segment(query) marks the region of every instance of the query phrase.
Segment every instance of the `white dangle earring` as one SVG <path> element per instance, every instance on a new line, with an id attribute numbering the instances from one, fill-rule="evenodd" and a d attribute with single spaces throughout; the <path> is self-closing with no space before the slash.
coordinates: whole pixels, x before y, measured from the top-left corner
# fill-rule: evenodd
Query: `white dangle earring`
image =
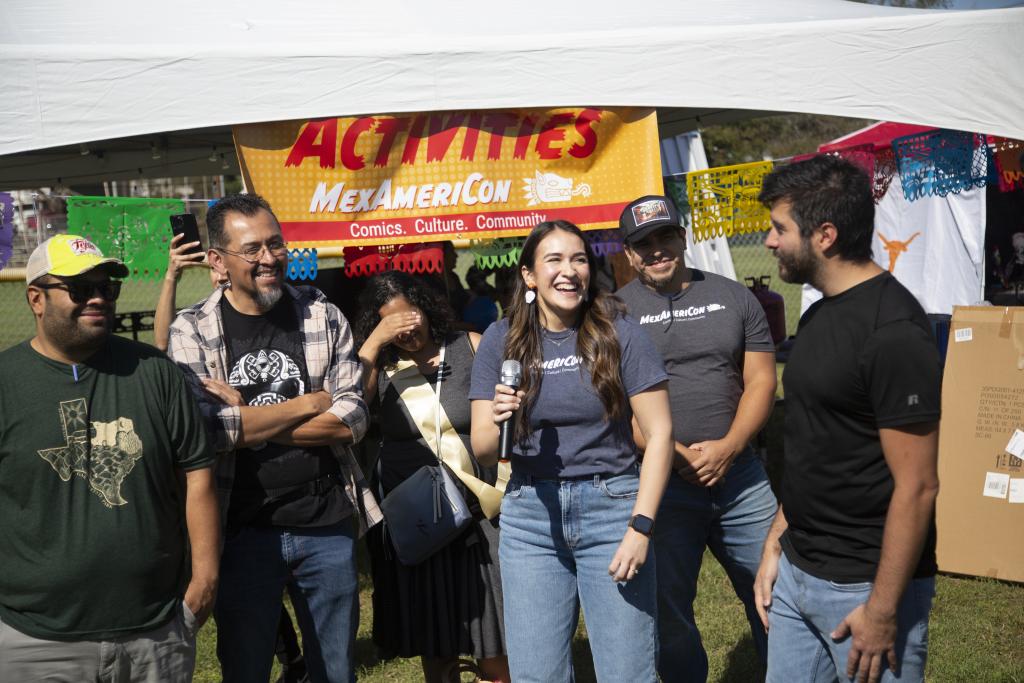
<path id="1" fill-rule="evenodd" d="M 533 288 L 529 288 L 526 292 L 524 298 L 526 304 L 529 305 L 533 303 L 536 299 L 536 293 Z"/>

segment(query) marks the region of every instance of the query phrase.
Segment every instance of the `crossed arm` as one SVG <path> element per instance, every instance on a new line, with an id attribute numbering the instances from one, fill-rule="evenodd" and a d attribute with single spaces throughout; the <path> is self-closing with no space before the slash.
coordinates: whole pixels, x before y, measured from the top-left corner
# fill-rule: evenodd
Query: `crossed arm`
<path id="1" fill-rule="evenodd" d="M 278 404 L 266 406 L 246 406 L 238 391 L 222 380 L 211 377 L 207 360 L 205 345 L 193 321 L 180 318 L 171 327 L 170 355 L 185 372 L 186 378 L 196 397 L 209 430 L 215 435 L 217 451 L 226 451 L 271 441 L 306 447 L 354 442 L 361 436 L 367 421 L 367 410 L 361 396 L 359 363 L 351 357 L 351 337 L 346 327 L 340 326 L 335 333 L 331 361 L 324 378 L 324 387 L 332 391 L 314 391 Z"/>
<path id="2" fill-rule="evenodd" d="M 312 392 L 278 404 L 263 406 L 246 406 L 238 391 L 224 382 L 208 378 L 202 380 L 205 391 L 225 405 L 237 407 L 239 411 L 240 427 L 236 448 L 252 446 L 268 441 L 296 446 L 311 447 L 336 443 L 352 443 L 353 437 L 352 429 L 333 414 L 326 411 L 332 406 L 332 395 L 325 391 Z"/>

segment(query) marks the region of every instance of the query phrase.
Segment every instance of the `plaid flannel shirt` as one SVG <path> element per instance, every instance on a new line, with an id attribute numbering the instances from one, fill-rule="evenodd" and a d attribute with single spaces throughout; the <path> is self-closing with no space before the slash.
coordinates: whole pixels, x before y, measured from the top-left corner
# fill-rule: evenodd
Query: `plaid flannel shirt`
<path id="1" fill-rule="evenodd" d="M 181 367 L 198 402 L 205 422 L 220 455 L 216 468 L 217 488 L 222 518 L 225 522 L 235 474 L 235 453 L 241 430 L 240 408 L 218 402 L 204 390 L 201 379 L 210 378 L 227 382 L 228 364 L 220 305 L 225 287 L 220 287 L 207 298 L 180 312 L 170 327 L 168 354 Z M 332 393 L 333 403 L 329 411 L 351 429 L 354 443 L 364 437 L 368 424 L 368 409 L 362 397 L 361 365 L 354 353 L 353 339 L 348 323 L 337 307 L 330 303 L 320 291 L 311 287 L 284 286 L 294 303 L 301 330 L 305 360 L 311 391 L 323 389 Z M 338 460 L 346 493 L 359 517 L 360 535 L 383 518 L 377 503 L 350 448 L 342 444 L 331 444 L 330 448 Z"/>

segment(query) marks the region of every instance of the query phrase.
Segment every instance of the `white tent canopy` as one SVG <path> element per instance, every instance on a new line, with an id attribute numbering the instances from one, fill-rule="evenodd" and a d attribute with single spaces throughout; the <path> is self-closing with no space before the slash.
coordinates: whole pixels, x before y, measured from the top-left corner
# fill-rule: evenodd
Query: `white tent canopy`
<path id="1" fill-rule="evenodd" d="M 180 174 L 197 166 L 220 173 L 217 151 L 230 152 L 230 124 L 371 113 L 573 105 L 658 107 L 663 136 L 757 112 L 803 112 L 905 122 L 1024 138 L 1021 96 L 1024 91 L 1024 8 L 962 11 L 903 9 L 832 0 L 664 0 L 485 3 L 469 0 L 358 3 L 333 0 L 180 0 L 168 3 L 141 3 L 136 0 L 4 0 L 0 7 L 0 186 L 72 178 Z"/>

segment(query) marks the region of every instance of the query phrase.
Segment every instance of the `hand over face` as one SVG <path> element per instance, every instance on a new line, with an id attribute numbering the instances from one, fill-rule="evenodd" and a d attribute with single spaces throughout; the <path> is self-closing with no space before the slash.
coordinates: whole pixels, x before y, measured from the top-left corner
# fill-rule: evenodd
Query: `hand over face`
<path id="1" fill-rule="evenodd" d="M 381 346 L 385 346 L 402 340 L 416 330 L 423 323 L 423 315 L 418 310 L 407 310 L 393 313 L 383 316 L 371 334 L 371 338 Z"/>

